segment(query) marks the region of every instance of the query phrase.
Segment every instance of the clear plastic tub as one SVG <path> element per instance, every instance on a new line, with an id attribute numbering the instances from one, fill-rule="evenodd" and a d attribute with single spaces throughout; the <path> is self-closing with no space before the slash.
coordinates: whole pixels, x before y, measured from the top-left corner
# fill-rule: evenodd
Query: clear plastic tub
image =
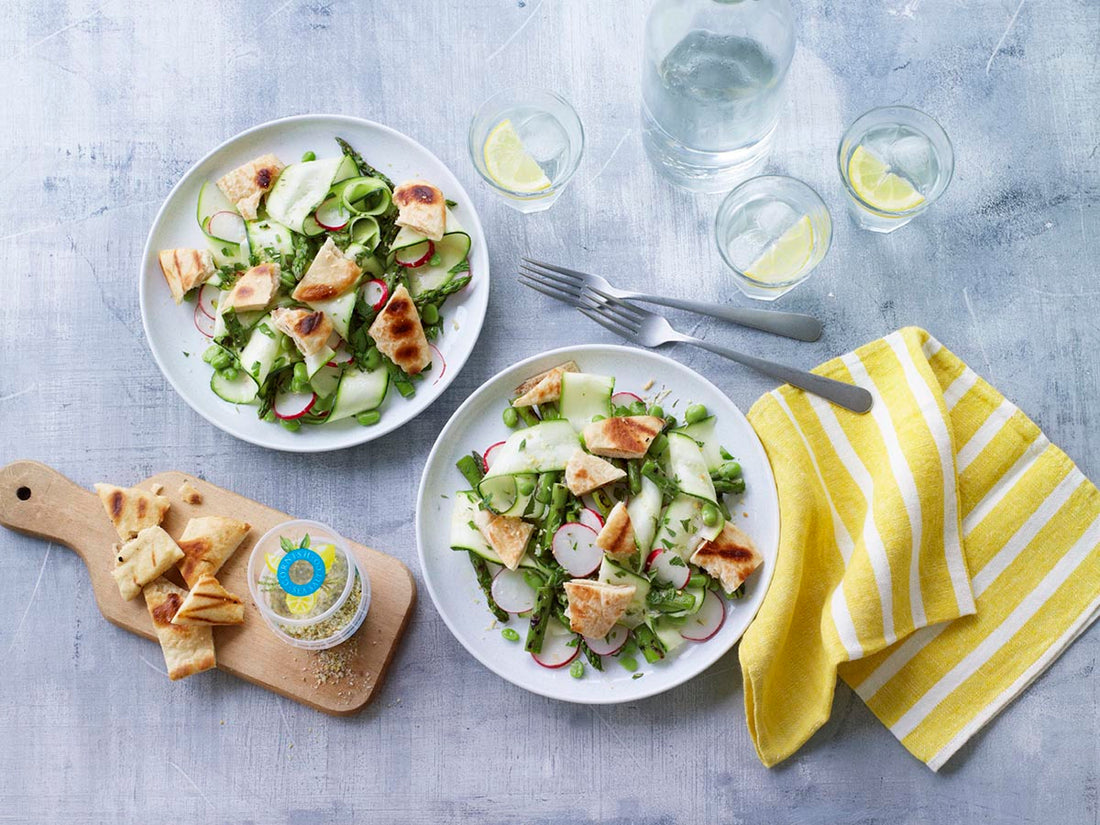
<path id="1" fill-rule="evenodd" d="M 296 647 L 318 650 L 334 647 L 349 639 L 360 627 L 369 609 L 370 583 L 366 572 L 338 533 L 322 523 L 308 520 L 292 520 L 275 526 L 258 541 L 251 554 L 249 562 L 249 585 L 252 597 L 269 627 L 284 641 Z"/>

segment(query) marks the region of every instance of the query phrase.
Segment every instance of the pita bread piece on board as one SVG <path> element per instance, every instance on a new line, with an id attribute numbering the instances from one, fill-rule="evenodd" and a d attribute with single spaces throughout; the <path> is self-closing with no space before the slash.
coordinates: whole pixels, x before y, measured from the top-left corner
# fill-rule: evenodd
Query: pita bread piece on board
<path id="1" fill-rule="evenodd" d="M 131 600 L 141 593 L 143 586 L 157 579 L 183 558 L 184 553 L 168 533 L 158 526 L 152 526 L 144 529 L 134 538 L 119 548 L 117 556 L 117 565 L 112 572 L 124 600 Z"/>
<path id="2" fill-rule="evenodd" d="M 244 605 L 240 598 L 228 592 L 213 575 L 203 575 L 193 586 L 172 620 L 172 624 L 186 626 L 238 625 L 244 623 Z"/>
<path id="3" fill-rule="evenodd" d="M 731 523 L 727 521 L 719 535 L 712 540 L 703 542 L 689 560 L 720 580 L 726 593 L 733 593 L 763 561 L 763 557 L 756 548 L 751 538 Z"/>
<path id="4" fill-rule="evenodd" d="M 578 449 L 568 461 L 565 471 L 565 484 L 574 496 L 581 496 L 607 484 L 617 481 L 625 477 L 626 473 L 603 459 L 586 453 L 582 449 Z"/>
<path id="5" fill-rule="evenodd" d="M 431 363 L 431 354 L 421 321 L 413 300 L 406 287 L 402 284 L 394 292 L 388 302 L 372 323 L 368 331 L 380 351 L 410 376 L 418 374 Z"/>
<path id="6" fill-rule="evenodd" d="M 534 526 L 516 517 L 498 515 L 485 510 L 479 510 L 474 517 L 475 524 L 486 540 L 508 569 L 515 571 L 525 553 L 528 542 L 534 530 Z"/>
<path id="7" fill-rule="evenodd" d="M 143 529 L 160 524 L 170 507 L 170 500 L 166 497 L 158 495 L 136 488 L 124 488 L 105 483 L 98 483 L 93 486 L 121 539 L 127 541 L 135 536 Z"/>
<path id="8" fill-rule="evenodd" d="M 398 185 L 393 192 L 393 202 L 399 207 L 399 214 L 395 222 L 399 226 L 407 227 L 433 241 L 441 240 L 446 230 L 446 211 L 445 200 L 441 191 L 429 182 L 421 180 L 411 180 Z"/>
<path id="9" fill-rule="evenodd" d="M 185 248 L 160 250 L 158 258 L 162 271 L 175 303 L 180 304 L 188 291 L 206 282 L 215 271 L 212 254 L 207 250 L 200 250 Z"/>
<path id="10" fill-rule="evenodd" d="M 179 563 L 179 569 L 189 587 L 193 587 L 203 575 L 215 575 L 242 542 L 251 528 L 248 523 L 225 517 L 198 517 L 190 520 L 177 543 L 185 555 Z"/>
<path id="11" fill-rule="evenodd" d="M 608 515 L 605 522 L 596 539 L 596 545 L 604 551 L 606 555 L 618 560 L 628 558 L 637 552 L 638 548 L 636 544 L 633 526 L 625 504 L 621 501 L 616 503 Z"/>
<path id="12" fill-rule="evenodd" d="M 217 181 L 217 185 L 227 199 L 235 205 L 242 216 L 247 220 L 256 220 L 258 207 L 261 199 L 272 187 L 285 165 L 273 154 L 265 154 L 231 171 Z"/>
<path id="13" fill-rule="evenodd" d="M 635 585 L 617 585 L 589 580 L 582 579 L 566 582 L 564 586 L 568 599 L 568 613 L 570 620 L 570 626 L 573 631 L 587 637 L 601 638 L 607 635 L 615 624 L 623 617 L 636 592 Z"/>
<path id="14" fill-rule="evenodd" d="M 653 416 L 628 416 L 608 418 L 585 426 L 583 432 L 586 447 L 592 454 L 612 458 L 635 459 L 644 457 L 654 439 L 664 427 L 664 420 Z"/>
<path id="15" fill-rule="evenodd" d="M 579 372 L 579 367 L 575 361 L 570 361 L 552 368 L 524 381 L 515 391 L 517 397 L 511 404 L 516 407 L 529 406 L 558 401 L 561 395 L 562 381 L 562 375 L 566 372 Z"/>
<path id="16" fill-rule="evenodd" d="M 177 680 L 216 667 L 216 661 L 211 627 L 183 626 L 171 624 L 173 619 L 187 595 L 187 591 L 180 588 L 165 579 L 161 578 L 144 586 L 145 600 L 161 646 L 170 679 Z"/>

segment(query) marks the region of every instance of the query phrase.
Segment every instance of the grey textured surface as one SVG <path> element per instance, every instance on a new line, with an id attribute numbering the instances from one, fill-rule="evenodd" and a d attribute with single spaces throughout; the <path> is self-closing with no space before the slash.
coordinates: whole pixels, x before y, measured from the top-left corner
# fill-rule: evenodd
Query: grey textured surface
<path id="1" fill-rule="evenodd" d="M 0 279 L 0 462 L 26 456 L 50 463 L 79 482 L 137 479 L 169 467 L 189 471 L 289 512 L 320 518 L 415 565 L 412 507 L 421 461 L 448 414 L 484 379 L 520 357 L 572 341 L 611 341 L 608 333 L 516 286 L 509 272 L 521 252 L 602 269 L 624 283 L 719 299 L 730 292 L 710 233 L 717 198 L 692 198 L 662 184 L 644 163 L 637 128 L 637 66 L 645 4 L 541 0 L 148 3 L 0 1 L 0 64 L 5 77 L 0 138 Z M 504 822 L 1095 823 L 1100 782 L 1100 686 L 1094 674 L 1100 631 L 1092 630 L 937 776 L 909 756 L 845 687 L 839 687 L 832 719 L 796 757 L 772 772 L 760 767 L 747 736 L 735 652 L 688 686 L 636 705 L 597 709 L 567 706 L 525 694 L 480 668 L 452 639 L 424 593 L 388 681 L 375 704 L 355 719 L 330 719 L 219 673 L 170 685 L 155 646 L 107 625 L 96 611 L 80 561 L 66 549 L 0 532 L 0 821 L 27 822 Z M 1100 477 L 1100 322 L 1100 174 L 1100 6 L 1093 0 L 814 2 L 800 5 L 800 42 L 771 168 L 805 178 L 824 195 L 837 223 L 832 251 L 813 279 L 779 303 L 826 317 L 826 339 L 806 346 L 701 323 L 699 332 L 808 366 L 903 324 L 923 324 L 1020 405 L 1094 478 Z M 236 441 L 207 425 L 170 391 L 144 344 L 137 305 L 136 268 L 148 226 L 168 189 L 194 160 L 234 132 L 278 115 L 328 110 L 373 118 L 408 133 L 439 154 L 471 188 L 489 236 L 495 280 L 481 348 L 437 406 L 385 443 L 316 458 L 275 454 Z M 844 125 L 867 108 L 896 101 L 935 113 L 957 147 L 957 176 L 941 203 L 912 225 L 884 238 L 855 230 L 845 215 L 833 152 Z M 516 81 L 554 88 L 576 103 L 588 131 L 588 153 L 574 184 L 551 212 L 523 218 L 479 187 L 465 149 L 465 127 L 478 101 Z M 769 384 L 701 351 L 672 350 L 747 407 Z"/>

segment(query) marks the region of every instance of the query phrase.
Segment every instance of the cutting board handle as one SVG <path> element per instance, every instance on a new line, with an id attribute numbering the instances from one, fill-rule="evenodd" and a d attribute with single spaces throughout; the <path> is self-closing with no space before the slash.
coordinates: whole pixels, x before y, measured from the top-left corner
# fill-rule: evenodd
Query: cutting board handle
<path id="1" fill-rule="evenodd" d="M 103 517 L 102 507 L 95 496 L 52 468 L 35 461 L 19 460 L 0 468 L 0 526 L 66 545 L 83 557 L 83 539 L 88 535 L 88 525 Z"/>

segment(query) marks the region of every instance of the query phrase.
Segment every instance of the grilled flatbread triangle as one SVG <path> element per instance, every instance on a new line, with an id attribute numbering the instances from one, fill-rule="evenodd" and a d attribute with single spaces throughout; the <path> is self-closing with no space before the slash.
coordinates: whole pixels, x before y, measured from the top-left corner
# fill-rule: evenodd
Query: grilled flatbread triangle
<path id="1" fill-rule="evenodd" d="M 399 208 L 399 214 L 395 222 L 399 226 L 405 226 L 432 241 L 440 241 L 446 230 L 446 211 L 445 200 L 441 191 L 429 182 L 421 180 L 411 180 L 398 185 L 393 192 L 393 201 Z"/>
<path id="2" fill-rule="evenodd" d="M 494 514 L 486 510 L 479 510 L 474 517 L 475 524 L 508 569 L 515 570 L 523 557 L 534 526 L 519 518 Z"/>
<path id="3" fill-rule="evenodd" d="M 715 539 L 702 543 L 689 560 L 720 580 L 727 593 L 733 593 L 764 560 L 751 538 L 731 523 L 727 521 L 721 532 Z"/>
<path id="4" fill-rule="evenodd" d="M 216 574 L 241 543 L 251 528 L 248 523 L 225 517 L 199 517 L 189 521 L 178 543 L 185 556 L 179 563 L 179 570 L 190 588 L 203 576 Z"/>
<path id="5" fill-rule="evenodd" d="M 565 482 L 569 490 L 576 496 L 584 495 L 602 486 L 624 478 L 626 473 L 603 459 L 586 453 L 579 448 L 568 461 L 565 471 Z"/>
<path id="6" fill-rule="evenodd" d="M 165 573 L 185 555 L 169 534 L 160 527 L 155 525 L 144 529 L 136 537 L 119 548 L 117 555 L 118 562 L 112 573 L 125 600 L 131 600 L 141 593 L 142 587 Z"/>
<path id="7" fill-rule="evenodd" d="M 292 296 L 295 300 L 307 303 L 327 300 L 338 296 L 350 289 L 358 280 L 362 271 L 355 261 L 346 257 L 330 236 L 318 252 L 302 279 L 294 289 Z"/>
<path id="8" fill-rule="evenodd" d="M 526 380 L 515 390 L 517 397 L 512 403 L 513 407 L 530 406 L 560 400 L 562 384 L 562 375 L 566 372 L 579 372 L 579 367 L 575 361 L 569 361 Z"/>
<path id="9" fill-rule="evenodd" d="M 212 632 L 209 627 L 185 627 L 172 624 L 172 620 L 182 604 L 188 592 L 161 577 L 144 587 L 145 599 L 164 657 L 170 680 L 177 680 L 216 667 L 216 662 Z"/>
<path id="10" fill-rule="evenodd" d="M 244 605 L 239 597 L 228 592 L 213 575 L 204 575 L 193 586 L 172 620 L 172 624 L 185 626 L 196 625 L 238 625 L 244 623 Z"/>
<path id="11" fill-rule="evenodd" d="M 170 507 L 170 499 L 136 488 L 124 488 L 105 483 L 96 483 L 94 487 L 108 515 L 121 538 L 126 541 L 134 537 L 143 529 L 160 524 Z"/>
<path id="12" fill-rule="evenodd" d="M 596 543 L 608 556 L 617 559 L 627 558 L 637 552 L 634 530 L 625 504 L 621 501 L 616 503 L 608 515 L 605 524 L 597 536 Z"/>
<path id="13" fill-rule="evenodd" d="M 615 585 L 602 582 L 581 579 L 567 582 L 563 585 L 569 601 L 568 612 L 571 630 L 586 637 L 601 638 L 607 635 L 618 620 L 624 616 L 636 592 L 635 585 Z"/>
<path id="14" fill-rule="evenodd" d="M 421 321 L 410 294 L 405 286 L 401 285 L 396 289 L 385 306 L 372 323 L 368 331 L 380 351 L 410 376 L 418 374 L 432 362 L 431 354 Z"/>
<path id="15" fill-rule="evenodd" d="M 664 427 L 664 420 L 653 416 L 628 416 L 608 418 L 585 426 L 583 433 L 587 449 L 593 454 L 606 457 L 630 459 L 642 458 L 648 450 L 651 443 Z"/>

